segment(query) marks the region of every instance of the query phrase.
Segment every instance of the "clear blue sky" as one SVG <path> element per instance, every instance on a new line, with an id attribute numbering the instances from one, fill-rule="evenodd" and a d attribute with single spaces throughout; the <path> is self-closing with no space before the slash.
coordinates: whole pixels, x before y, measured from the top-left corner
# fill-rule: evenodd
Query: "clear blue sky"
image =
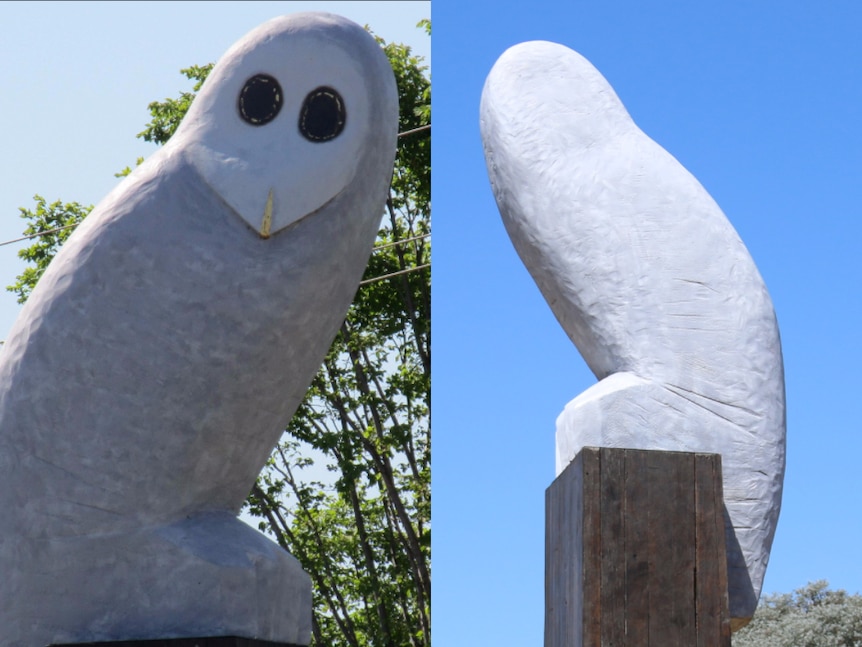
<path id="1" fill-rule="evenodd" d="M 433 402 L 434 640 L 439 645 L 542 645 L 544 491 L 554 478 L 554 420 L 566 403 L 595 382 L 518 259 L 499 218 L 486 175 L 478 126 L 478 104 L 484 80 L 497 57 L 512 44 L 537 39 L 560 42 L 584 54 L 608 79 L 639 126 L 681 161 L 717 200 L 749 248 L 773 296 L 783 339 L 788 407 L 788 458 L 783 507 L 764 590 L 785 592 L 821 577 L 848 591 L 862 591 L 860 473 L 859 368 L 862 202 L 862 81 L 861 3 L 855 2 L 727 2 L 545 1 L 523 4 L 434 0 L 434 71 L 433 195 L 435 204 L 433 273 L 434 335 Z"/>

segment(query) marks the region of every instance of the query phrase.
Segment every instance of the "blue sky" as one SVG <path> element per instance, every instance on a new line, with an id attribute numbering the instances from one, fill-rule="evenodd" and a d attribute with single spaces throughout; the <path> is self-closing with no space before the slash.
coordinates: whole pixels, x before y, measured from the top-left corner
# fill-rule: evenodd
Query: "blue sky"
<path id="1" fill-rule="evenodd" d="M 554 420 L 566 403 L 595 382 L 521 264 L 505 232 L 487 180 L 478 126 L 478 104 L 484 80 L 497 57 L 512 44 L 537 39 L 560 42 L 584 54 L 607 78 L 638 125 L 682 162 L 714 197 L 745 241 L 767 284 L 776 308 L 783 341 L 788 407 L 788 459 L 783 508 L 763 591 L 788 591 L 824 577 L 836 588 L 862 591 L 862 560 L 858 559 L 862 520 L 859 487 L 860 425 L 855 415 L 860 385 L 860 213 L 862 209 L 862 84 L 859 80 L 862 46 L 858 36 L 862 5 L 852 2 L 713 3 L 609 1 L 540 1 L 504 11 L 499 3 L 434 0 L 433 196 L 435 201 L 433 275 L 433 419 L 434 641 L 442 645 L 542 644 L 544 491 L 554 478 Z"/>

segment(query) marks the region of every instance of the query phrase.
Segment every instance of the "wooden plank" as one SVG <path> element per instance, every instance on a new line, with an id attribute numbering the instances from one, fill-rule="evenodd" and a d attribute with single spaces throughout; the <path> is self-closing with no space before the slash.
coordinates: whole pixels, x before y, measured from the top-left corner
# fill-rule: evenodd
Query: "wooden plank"
<path id="1" fill-rule="evenodd" d="M 583 518 L 583 612 L 583 647 L 601 647 L 602 599 L 601 585 L 602 579 L 602 529 L 601 514 L 602 510 L 601 489 L 601 457 L 599 448 L 583 448 L 580 454 L 583 460 L 582 466 Z"/>
<path id="2" fill-rule="evenodd" d="M 302 647 L 294 644 L 260 640 L 256 639 L 231 636 L 216 636 L 215 637 L 177 638 L 137 640 L 56 644 L 48 647 Z"/>
<path id="3" fill-rule="evenodd" d="M 697 454 L 695 461 L 696 554 L 697 574 L 695 601 L 698 629 L 696 647 L 731 647 L 731 638 L 727 589 L 727 571 L 724 523 L 723 506 L 723 492 L 721 472 L 721 456 L 716 454 Z"/>
<path id="4" fill-rule="evenodd" d="M 648 530 L 650 571 L 649 588 L 649 640 L 648 645 L 694 645 L 696 638 L 696 618 L 694 605 L 695 551 L 694 512 L 694 455 L 672 452 L 650 452 L 646 455 L 648 488 L 650 493 Z"/>
<path id="5" fill-rule="evenodd" d="M 559 564 L 558 546 L 561 539 L 558 535 L 558 516 L 554 494 L 558 484 L 558 478 L 545 490 L 545 569 L 544 592 L 545 605 L 544 626 L 544 647 L 553 647 L 556 634 L 558 630 L 556 624 L 560 597 L 557 584 L 558 578 L 554 572 Z"/>
<path id="6" fill-rule="evenodd" d="M 583 611 L 583 556 L 582 539 L 584 534 L 583 521 L 583 457 L 579 455 L 558 477 L 546 491 L 546 517 L 545 594 L 546 598 L 544 647 L 582 647 Z"/>
<path id="7" fill-rule="evenodd" d="M 565 602 L 559 585 L 560 577 L 559 571 L 562 566 L 560 554 L 560 543 L 565 539 L 560 535 L 563 531 L 560 527 L 557 493 L 562 489 L 561 474 L 545 492 L 545 626 L 544 631 L 545 641 L 545 647 L 551 647 L 562 643 L 556 642 L 560 639 L 559 614 L 559 606 Z"/>
<path id="8" fill-rule="evenodd" d="M 626 450 L 625 455 L 625 464 L 624 505 L 627 512 L 624 530 L 626 608 L 626 646 L 648 645 L 649 633 L 649 615 L 652 591 L 650 584 L 651 573 L 650 564 L 650 504 L 651 496 L 648 472 L 649 467 L 646 452 Z"/>
<path id="9" fill-rule="evenodd" d="M 600 452 L 601 512 L 601 646 L 612 647 L 625 644 L 626 620 L 625 533 L 625 460 L 626 452 L 602 447 Z"/>

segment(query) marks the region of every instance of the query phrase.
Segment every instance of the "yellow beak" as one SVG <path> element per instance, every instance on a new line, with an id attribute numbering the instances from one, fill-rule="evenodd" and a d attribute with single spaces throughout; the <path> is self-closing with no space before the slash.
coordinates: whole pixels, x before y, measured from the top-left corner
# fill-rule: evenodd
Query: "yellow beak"
<path id="1" fill-rule="evenodd" d="M 267 240 L 270 236 L 272 220 L 273 198 L 273 191 L 270 189 L 265 207 L 262 221 L 259 232 L 260 237 Z"/>

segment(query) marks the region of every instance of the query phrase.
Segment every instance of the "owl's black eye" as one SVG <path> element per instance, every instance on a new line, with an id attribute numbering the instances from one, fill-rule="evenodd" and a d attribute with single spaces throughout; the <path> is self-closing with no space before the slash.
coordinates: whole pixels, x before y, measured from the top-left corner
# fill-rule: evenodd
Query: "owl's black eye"
<path id="1" fill-rule="evenodd" d="M 299 130 L 304 137 L 313 142 L 324 142 L 335 138 L 343 131 L 346 121 L 346 112 L 343 100 L 337 91 L 329 87 L 322 86 L 314 90 L 307 95 L 300 111 L 299 122 Z"/>
<path id="2" fill-rule="evenodd" d="M 278 82 L 274 77 L 264 74 L 257 74 L 247 80 L 239 95 L 238 106 L 240 115 L 247 123 L 257 126 L 263 125 L 271 121 L 279 114 L 283 101 L 282 90 Z"/>

